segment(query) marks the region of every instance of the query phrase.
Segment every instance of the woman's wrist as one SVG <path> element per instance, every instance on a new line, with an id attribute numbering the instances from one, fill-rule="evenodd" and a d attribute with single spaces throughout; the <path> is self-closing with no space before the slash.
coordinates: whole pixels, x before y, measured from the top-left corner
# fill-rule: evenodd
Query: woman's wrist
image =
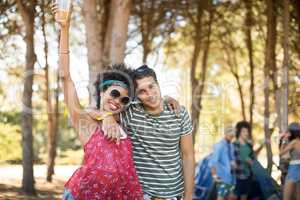
<path id="1" fill-rule="evenodd" d="M 60 43 L 60 48 L 59 53 L 62 54 L 69 54 L 69 28 L 62 26 L 64 27 L 61 27 Z"/>
<path id="2" fill-rule="evenodd" d="M 70 50 L 69 52 L 69 49 L 63 49 L 59 50 L 59 53 L 62 54 L 69 54 Z"/>
<path id="3" fill-rule="evenodd" d="M 111 112 L 104 112 L 101 116 L 97 116 L 96 119 L 98 121 L 100 121 L 108 117 L 113 115 L 113 113 Z"/>

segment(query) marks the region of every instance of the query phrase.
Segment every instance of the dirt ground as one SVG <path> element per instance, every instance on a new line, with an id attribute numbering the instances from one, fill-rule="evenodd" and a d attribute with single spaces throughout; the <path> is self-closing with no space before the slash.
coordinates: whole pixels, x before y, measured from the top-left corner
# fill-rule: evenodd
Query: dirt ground
<path id="1" fill-rule="evenodd" d="M 11 166 L 0 166 L 0 199 L 11 200 L 57 200 L 61 199 L 64 187 L 63 186 L 66 181 L 72 174 L 77 167 L 78 166 L 56 166 L 55 170 L 56 174 L 54 175 L 52 183 L 46 182 L 45 178 L 46 170 L 46 166 L 42 165 L 34 167 L 35 181 L 36 181 L 35 186 L 37 192 L 37 196 L 28 196 L 23 193 L 21 189 L 22 173 L 22 167 L 19 165 L 15 165 Z"/>

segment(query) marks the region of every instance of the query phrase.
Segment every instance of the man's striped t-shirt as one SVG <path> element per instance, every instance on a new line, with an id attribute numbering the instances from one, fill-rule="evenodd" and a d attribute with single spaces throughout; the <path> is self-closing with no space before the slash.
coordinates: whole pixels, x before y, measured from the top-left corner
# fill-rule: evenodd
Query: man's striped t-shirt
<path id="1" fill-rule="evenodd" d="M 134 160 L 138 176 L 144 193 L 156 197 L 170 198 L 182 195 L 184 191 L 184 186 L 182 162 L 179 143 L 182 136 L 190 134 L 193 128 L 188 112 L 184 107 L 181 107 L 180 117 L 177 117 L 173 111 L 168 110 L 167 106 L 164 104 L 164 111 L 158 115 L 149 115 L 144 109 L 141 104 L 131 104 L 127 110 L 121 114 L 121 122 L 128 135 L 131 139 L 133 144 L 133 152 Z"/>

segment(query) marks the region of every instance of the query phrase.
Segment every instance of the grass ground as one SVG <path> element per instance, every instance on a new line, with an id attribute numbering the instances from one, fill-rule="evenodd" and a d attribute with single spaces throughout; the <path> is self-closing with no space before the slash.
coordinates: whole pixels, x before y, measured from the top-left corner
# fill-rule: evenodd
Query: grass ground
<path id="1" fill-rule="evenodd" d="M 64 187 L 64 184 L 66 181 L 72 174 L 77 167 L 78 166 L 67 165 L 69 166 L 56 166 L 55 170 L 56 174 L 53 177 L 52 183 L 48 183 L 45 178 L 46 170 L 46 165 L 38 165 L 34 167 L 35 181 L 36 181 L 35 185 L 37 193 L 37 196 L 29 196 L 24 194 L 21 189 L 22 173 L 22 169 L 21 165 L 5 165 L 0 167 L 0 199 L 7 200 L 56 200 L 61 199 Z"/>

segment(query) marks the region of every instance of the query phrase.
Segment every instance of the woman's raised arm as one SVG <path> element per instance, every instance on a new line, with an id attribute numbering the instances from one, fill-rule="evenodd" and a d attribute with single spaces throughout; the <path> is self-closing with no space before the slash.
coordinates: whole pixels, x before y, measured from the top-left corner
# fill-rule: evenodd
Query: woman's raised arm
<path id="1" fill-rule="evenodd" d="M 69 35 L 70 19 L 71 11 L 70 11 L 68 19 L 63 21 L 56 18 L 56 20 L 60 25 L 61 30 L 60 30 L 59 53 L 59 74 L 62 81 L 64 97 L 64 100 L 69 111 L 72 123 L 76 131 L 79 135 L 79 138 L 84 145 L 92 134 L 95 130 L 97 124 L 95 122 L 85 111 L 81 106 L 79 101 L 74 82 L 72 80 L 70 75 L 69 60 Z M 56 4 L 53 4 L 52 8 L 53 14 L 57 13 L 58 9 Z"/>

